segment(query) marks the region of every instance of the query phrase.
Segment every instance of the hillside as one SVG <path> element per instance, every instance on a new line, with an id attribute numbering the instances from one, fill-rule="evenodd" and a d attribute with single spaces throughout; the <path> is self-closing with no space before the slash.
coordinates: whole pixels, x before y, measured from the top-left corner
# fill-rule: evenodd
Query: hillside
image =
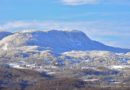
<path id="1" fill-rule="evenodd" d="M 2 40 L 0 42 L 0 48 L 6 50 L 6 49 L 10 49 L 17 48 L 25 46 L 36 46 L 38 50 L 51 50 L 57 53 L 59 53 L 69 51 L 75 50 L 84 51 L 98 50 L 101 51 L 108 51 L 122 53 L 129 52 L 130 50 L 128 49 L 124 49 L 112 47 L 108 46 L 96 41 L 92 40 L 84 33 L 80 31 L 72 30 L 74 31 L 64 31 L 54 30 L 51 30 L 47 31 L 26 31 L 18 32 L 6 37 Z"/>

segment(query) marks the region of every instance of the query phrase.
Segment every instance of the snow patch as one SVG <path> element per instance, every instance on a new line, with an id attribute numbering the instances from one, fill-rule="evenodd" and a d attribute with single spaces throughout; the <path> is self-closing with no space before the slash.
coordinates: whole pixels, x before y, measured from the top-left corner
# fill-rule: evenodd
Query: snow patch
<path id="1" fill-rule="evenodd" d="M 115 65 L 108 67 L 111 69 L 115 69 L 119 70 L 127 68 L 130 68 L 130 66 L 126 65 Z"/>
<path id="2" fill-rule="evenodd" d="M 6 44 L 1 48 L 6 51 L 7 49 L 8 51 L 8 43 L 4 43 Z"/>

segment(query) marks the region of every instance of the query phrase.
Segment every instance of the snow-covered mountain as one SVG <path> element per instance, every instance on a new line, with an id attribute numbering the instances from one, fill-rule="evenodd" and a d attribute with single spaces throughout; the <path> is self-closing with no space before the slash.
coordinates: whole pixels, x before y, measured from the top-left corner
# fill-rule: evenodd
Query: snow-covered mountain
<path id="1" fill-rule="evenodd" d="M 75 31 L 77 30 L 71 31 L 70 31 L 48 30 L 50 31 L 23 31 L 10 34 L 6 34 L 0 41 L 0 67 L 4 65 L 4 66 L 8 68 L 10 67 L 17 70 L 21 69 L 24 70 L 28 69 L 33 71 L 37 71 L 41 73 L 45 73 L 46 75 L 60 77 L 75 77 L 81 80 L 86 81 L 91 81 L 95 83 L 98 79 L 99 80 L 104 83 L 108 84 L 109 82 L 113 84 L 114 82 L 117 86 L 116 82 L 123 82 L 125 79 L 127 82 L 127 78 L 124 79 L 125 74 L 129 79 L 130 73 L 129 74 L 130 66 L 130 56 L 129 49 L 124 49 L 111 47 L 90 39 L 87 35 L 80 31 Z M 124 53 L 124 52 L 128 52 L 129 53 Z M 116 78 L 119 77 L 121 78 Z"/>
<path id="2" fill-rule="evenodd" d="M 71 31 L 64 31 L 54 30 L 51 30 L 47 31 L 27 31 L 17 32 L 13 34 L 6 37 L 0 41 L 0 48 L 5 50 L 14 48 L 27 47 L 35 47 L 35 49 L 42 50 L 51 50 L 57 53 L 59 53 L 68 51 L 77 50 L 82 51 L 91 50 L 89 51 L 94 50 L 110 51 L 115 52 L 129 52 L 130 50 L 130 49 L 124 49 L 112 47 L 108 46 L 96 41 L 92 40 L 84 33 L 80 31 L 75 30 Z"/>

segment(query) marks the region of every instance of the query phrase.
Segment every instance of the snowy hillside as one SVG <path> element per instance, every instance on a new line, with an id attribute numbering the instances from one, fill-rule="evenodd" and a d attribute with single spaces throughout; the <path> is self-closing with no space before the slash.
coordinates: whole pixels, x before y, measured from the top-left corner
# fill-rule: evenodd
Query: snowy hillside
<path id="1" fill-rule="evenodd" d="M 66 77 L 79 79 L 85 81 L 97 82 L 98 81 L 101 83 L 107 83 L 104 85 L 114 85 L 113 83 L 117 83 L 127 82 L 127 78 L 129 78 L 130 74 L 129 72 L 130 68 L 130 56 L 129 49 L 114 48 L 114 47 L 107 46 L 99 42 L 91 40 L 87 35 L 80 31 L 64 31 L 54 30 L 51 30 L 47 31 L 25 31 L 17 32 L 9 35 L 3 34 L 6 35 L 2 37 L 4 38 L 0 40 L 0 66 L 4 65 L 8 68 L 12 68 L 17 70 L 17 69 L 37 71 L 46 75 L 59 77 Z M 2 32 L 0 35 L 2 36 Z M 123 77 L 126 76 L 125 78 Z M 115 78 L 118 77 L 120 78 Z"/>
<path id="2" fill-rule="evenodd" d="M 47 31 L 24 31 L 15 33 L 7 37 L 0 41 L 0 48 L 4 50 L 16 48 L 30 46 L 28 47 L 35 46 L 39 49 L 37 50 L 51 50 L 57 53 L 65 52 L 68 51 L 77 50 L 81 51 L 92 50 L 101 50 L 105 51 L 120 52 L 126 52 L 130 51 L 129 49 L 114 48 L 114 47 L 107 46 L 103 44 L 96 41 L 91 40 L 86 34 L 80 31 L 72 30 L 74 31 L 64 31 L 54 30 L 51 30 Z"/>

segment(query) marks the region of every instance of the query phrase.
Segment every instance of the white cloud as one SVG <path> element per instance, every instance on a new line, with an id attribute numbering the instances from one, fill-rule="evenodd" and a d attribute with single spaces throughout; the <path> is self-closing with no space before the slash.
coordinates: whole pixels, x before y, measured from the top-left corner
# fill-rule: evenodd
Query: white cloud
<path id="1" fill-rule="evenodd" d="M 72 6 L 76 5 L 80 5 L 93 4 L 101 4 L 99 3 L 108 4 L 121 4 L 130 5 L 130 0 L 58 0 L 61 1 L 63 4 L 68 5 L 72 5 Z"/>
<path id="2" fill-rule="evenodd" d="M 90 4 L 94 4 L 98 2 L 100 0 L 62 0 L 63 3 L 67 5 L 77 5 Z"/>

